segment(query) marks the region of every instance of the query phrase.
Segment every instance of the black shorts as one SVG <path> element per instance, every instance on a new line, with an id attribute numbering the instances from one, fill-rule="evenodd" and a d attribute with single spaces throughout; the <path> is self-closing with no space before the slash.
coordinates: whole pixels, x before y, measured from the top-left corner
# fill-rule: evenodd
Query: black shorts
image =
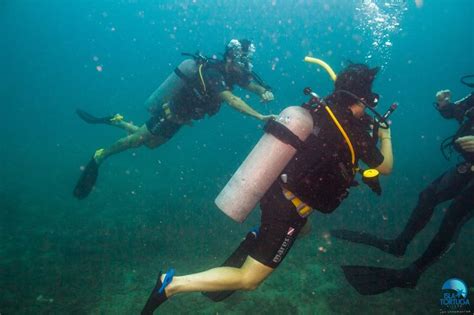
<path id="1" fill-rule="evenodd" d="M 152 116 L 146 123 L 147 128 L 150 133 L 155 136 L 160 136 L 169 139 L 173 137 L 181 127 L 182 125 L 169 120 L 165 118 L 163 111 L 160 111 Z"/>
<path id="2" fill-rule="evenodd" d="M 262 199 L 260 203 L 260 207 L 262 211 L 261 222 L 256 244 L 252 249 L 249 254 L 252 258 L 269 267 L 275 268 L 281 263 L 296 239 L 297 236 L 307 221 L 307 218 L 300 217 L 291 201 L 286 199 L 278 182 L 275 182 Z"/>

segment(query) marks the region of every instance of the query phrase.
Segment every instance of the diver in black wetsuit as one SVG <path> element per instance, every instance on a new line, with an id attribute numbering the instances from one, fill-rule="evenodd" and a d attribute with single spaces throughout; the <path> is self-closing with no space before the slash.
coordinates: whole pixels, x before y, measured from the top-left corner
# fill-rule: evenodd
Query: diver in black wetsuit
<path id="1" fill-rule="evenodd" d="M 456 119 L 461 125 L 456 134 L 448 139 L 449 143 L 443 147 L 452 146 L 465 160 L 442 174 L 420 193 L 418 202 L 401 234 L 393 240 L 380 239 L 368 233 L 343 230 L 334 230 L 330 232 L 335 237 L 372 246 L 396 256 L 403 256 L 408 245 L 430 220 L 436 206 L 445 201 L 452 200 L 446 212 L 438 232 L 422 255 L 407 268 L 398 270 L 374 267 L 358 266 L 343 266 L 344 273 L 348 281 L 363 295 L 369 295 L 382 293 L 394 287 L 414 288 L 421 274 L 453 246 L 462 227 L 474 215 L 474 93 L 454 103 L 450 102 L 450 90 L 443 90 L 436 94 L 437 103 L 436 108 L 445 119 Z"/>
<path id="2" fill-rule="evenodd" d="M 350 64 L 337 75 L 334 92 L 324 99 L 323 109 L 309 108 L 314 122 L 314 127 L 310 136 L 300 145 L 296 154 L 260 201 L 261 214 L 261 223 L 258 231 L 252 231 L 221 267 L 213 268 L 199 273 L 176 276 L 174 269 L 170 269 L 164 274 L 160 273 L 156 283 L 142 311 L 142 315 L 149 315 L 170 297 L 180 293 L 206 291 L 205 295 L 216 302 L 226 298 L 236 290 L 254 290 L 276 269 L 285 258 L 305 224 L 310 214 L 314 211 L 329 213 L 335 210 L 348 195 L 349 189 L 353 186 L 359 160 L 383 174 L 389 175 L 392 169 L 393 160 L 390 129 L 379 128 L 380 151 L 367 130 L 365 110 L 376 106 L 379 96 L 372 92 L 372 83 L 379 69 L 360 64 Z"/>

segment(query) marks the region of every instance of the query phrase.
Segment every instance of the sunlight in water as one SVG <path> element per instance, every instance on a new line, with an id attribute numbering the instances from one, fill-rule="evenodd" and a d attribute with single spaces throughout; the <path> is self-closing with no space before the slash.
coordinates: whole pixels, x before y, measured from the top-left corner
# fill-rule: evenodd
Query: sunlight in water
<path id="1" fill-rule="evenodd" d="M 376 57 L 380 62 L 383 68 L 389 61 L 393 44 L 392 35 L 402 30 L 401 23 L 404 13 L 407 9 L 406 1 L 402 0 L 381 1 L 371 0 L 362 0 L 356 8 L 357 13 L 356 18 L 359 22 L 358 28 L 363 32 L 365 36 L 371 40 L 371 47 L 365 57 L 365 61 L 367 62 Z"/>

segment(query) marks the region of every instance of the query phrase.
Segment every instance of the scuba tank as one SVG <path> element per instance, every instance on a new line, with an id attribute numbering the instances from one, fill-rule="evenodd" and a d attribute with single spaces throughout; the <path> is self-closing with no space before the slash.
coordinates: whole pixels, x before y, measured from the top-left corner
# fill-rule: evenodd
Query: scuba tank
<path id="1" fill-rule="evenodd" d="M 145 103 L 150 113 L 155 113 L 161 110 L 162 106 L 169 101 L 188 83 L 182 78 L 181 74 L 188 78 L 192 78 L 195 77 L 198 71 L 198 63 L 193 59 L 187 59 L 182 62 L 178 66 L 166 79 L 150 96 Z"/>
<path id="2" fill-rule="evenodd" d="M 243 222 L 295 154 L 298 146 L 309 136 L 313 128 L 313 120 L 309 110 L 296 106 L 290 106 L 283 110 L 276 121 L 270 120 L 266 127 L 266 132 L 252 150 L 217 197 L 215 200 L 216 205 L 227 215 L 237 222 Z M 288 137 L 288 141 L 283 139 Z M 278 137 L 273 134 L 278 134 Z"/>

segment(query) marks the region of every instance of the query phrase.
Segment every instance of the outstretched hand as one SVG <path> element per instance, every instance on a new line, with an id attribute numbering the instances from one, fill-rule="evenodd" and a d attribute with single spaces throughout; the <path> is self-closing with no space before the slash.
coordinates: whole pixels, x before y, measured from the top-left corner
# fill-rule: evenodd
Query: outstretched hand
<path id="1" fill-rule="evenodd" d="M 458 138 L 455 142 L 460 145 L 463 150 L 470 153 L 474 153 L 474 136 L 472 135 L 470 136 L 466 136 Z"/>
<path id="2" fill-rule="evenodd" d="M 267 90 L 262 94 L 261 95 L 261 102 L 269 102 L 274 100 L 274 96 L 272 92 L 268 90 Z"/>

